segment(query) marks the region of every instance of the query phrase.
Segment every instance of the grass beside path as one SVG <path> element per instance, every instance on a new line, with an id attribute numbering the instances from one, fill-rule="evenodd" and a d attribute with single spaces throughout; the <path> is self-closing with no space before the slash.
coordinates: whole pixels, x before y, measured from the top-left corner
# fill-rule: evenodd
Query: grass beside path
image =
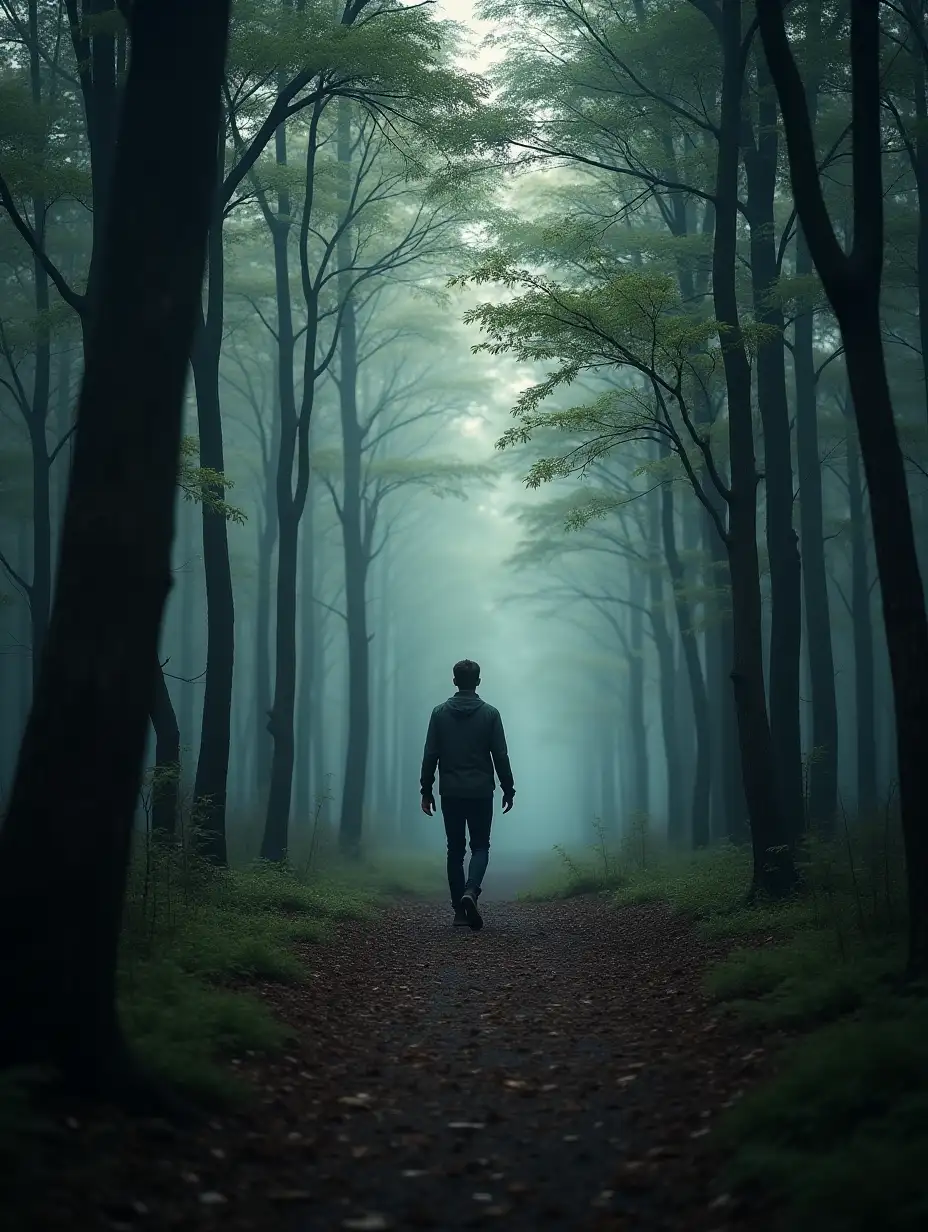
<path id="1" fill-rule="evenodd" d="M 202 1106 L 218 1109 L 239 1107 L 252 1096 L 249 1087 L 236 1079 L 229 1060 L 246 1052 L 273 1053 L 287 1045 L 287 1029 L 248 984 L 256 980 L 298 985 L 310 976 L 304 943 L 322 942 L 338 920 L 372 917 L 391 896 L 434 893 L 437 875 L 434 861 L 373 858 L 358 864 L 345 864 L 330 856 L 311 869 L 256 864 L 246 869 L 216 870 L 185 847 L 141 842 L 135 853 L 126 900 L 119 978 L 120 1011 L 130 1042 L 144 1064 Z M 0 1073 L 0 1189 L 6 1190 L 29 1175 L 34 1134 L 50 1131 L 47 1119 L 39 1110 L 45 1101 L 33 1097 L 38 1076 L 28 1073 Z"/>
<path id="2" fill-rule="evenodd" d="M 905 921 L 902 863 L 897 836 L 883 823 L 852 828 L 833 844 L 810 838 L 801 855 L 802 889 L 790 902 L 746 905 L 751 854 L 730 845 L 677 859 L 646 848 L 638 834 L 613 856 L 602 839 L 587 858 L 561 852 L 561 871 L 532 896 L 550 898 L 592 891 L 610 895 L 617 907 L 659 900 L 689 917 L 703 937 L 734 942 L 726 958 L 707 971 L 707 992 L 731 1012 L 761 1028 L 788 1030 L 789 1039 L 773 1080 L 745 1096 L 716 1128 L 717 1140 L 730 1158 L 727 1180 L 733 1191 L 759 1191 L 769 1197 L 775 1225 L 786 1232 L 915 1232 L 928 1226 L 928 988 L 902 988 Z"/>

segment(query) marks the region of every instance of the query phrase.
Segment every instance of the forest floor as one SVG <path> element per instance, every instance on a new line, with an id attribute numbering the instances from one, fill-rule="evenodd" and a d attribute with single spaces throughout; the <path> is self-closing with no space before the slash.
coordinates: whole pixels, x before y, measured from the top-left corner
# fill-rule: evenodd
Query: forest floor
<path id="1" fill-rule="evenodd" d="M 765 1227 L 761 1215 L 718 1188 L 721 1160 L 709 1132 L 726 1106 L 770 1071 L 777 1038 L 722 1012 L 702 991 L 705 967 L 726 953 L 726 943 L 701 940 L 688 922 L 660 904 L 619 909 L 592 895 L 558 902 L 481 901 L 487 923 L 480 933 L 453 928 L 446 903 L 409 899 L 395 902 L 373 919 L 341 921 L 323 945 L 301 945 L 310 975 L 297 986 L 258 982 L 257 991 L 294 1033 L 283 1053 L 236 1057 L 234 1068 L 257 1092 L 249 1107 L 214 1117 L 189 1131 L 76 1109 L 44 1146 L 55 1166 L 45 1169 L 25 1227 L 143 1232 L 147 1229 L 280 1229 L 285 1231 L 479 1228 L 708 1232 Z"/>

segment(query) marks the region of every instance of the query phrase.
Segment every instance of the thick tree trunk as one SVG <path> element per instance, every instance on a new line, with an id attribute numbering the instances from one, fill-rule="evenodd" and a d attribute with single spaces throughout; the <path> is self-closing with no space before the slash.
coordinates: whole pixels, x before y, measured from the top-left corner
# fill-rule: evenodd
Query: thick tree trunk
<path id="1" fill-rule="evenodd" d="M 193 9 L 181 0 L 136 0 L 132 10 L 133 56 L 118 144 L 111 206 L 79 408 L 73 471 L 62 538 L 56 594 L 31 715 L 23 738 L 9 810 L 0 837 L 0 970 L 5 996 L 0 1025 L 0 1064 L 50 1063 L 82 1089 L 139 1103 L 153 1095 L 130 1064 L 115 1005 L 116 961 L 131 834 L 146 743 L 160 623 L 168 591 L 184 386 L 202 276 L 215 169 L 228 0 L 203 0 Z M 125 390 L 135 391 L 127 414 Z"/>
<path id="2" fill-rule="evenodd" d="M 177 829 L 181 763 L 180 734 L 176 716 L 161 664 L 155 657 L 155 682 L 150 715 L 156 739 L 154 774 L 151 795 L 151 825 L 153 834 L 173 839 Z"/>
<path id="3" fill-rule="evenodd" d="M 790 892 L 795 882 L 795 870 L 789 850 L 790 835 L 784 817 L 765 696 L 759 565 L 756 538 L 756 492 L 758 479 L 754 451 L 750 367 L 740 329 L 736 287 L 738 173 L 743 65 L 741 60 L 742 10 L 740 0 L 722 0 L 723 71 L 716 192 L 716 225 L 713 258 L 713 293 L 717 319 L 726 331 L 723 357 L 728 399 L 730 469 L 728 549 L 732 592 L 733 680 L 745 798 L 750 820 L 754 861 L 752 890 L 779 895 Z"/>

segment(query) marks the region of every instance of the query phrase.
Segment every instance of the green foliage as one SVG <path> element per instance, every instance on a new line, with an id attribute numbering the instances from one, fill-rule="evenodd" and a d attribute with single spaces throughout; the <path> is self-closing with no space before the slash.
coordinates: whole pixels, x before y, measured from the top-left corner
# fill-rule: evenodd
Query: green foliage
<path id="1" fill-rule="evenodd" d="M 196 437 L 184 436 L 181 446 L 181 460 L 178 479 L 178 485 L 185 500 L 200 504 L 227 520 L 242 526 L 248 518 L 245 512 L 238 507 L 228 504 L 224 498 L 224 493 L 235 484 L 225 473 L 193 464 L 190 459 L 199 455 L 199 443 Z"/>
<path id="2" fill-rule="evenodd" d="M 790 1232 L 915 1232 L 928 1223 L 928 1188 L 924 1185 L 928 1159 L 928 1002 L 923 998 L 886 998 L 854 1019 L 839 1022 L 816 1032 L 792 1050 L 776 1081 L 743 1099 L 725 1119 L 719 1138 L 734 1152 L 728 1180 L 735 1186 L 760 1184 L 780 1207 L 779 1226 Z"/>
<path id="3" fill-rule="evenodd" d="M 218 870 L 197 854 L 198 838 L 195 828 L 187 828 L 177 842 L 143 834 L 136 846 L 126 900 L 120 970 L 120 1002 L 129 1037 L 152 1067 L 201 1097 L 237 1100 L 244 1092 L 231 1082 L 222 1061 L 245 1049 L 263 1050 L 279 1046 L 287 1035 L 258 999 L 236 987 L 242 979 L 298 983 L 306 977 L 305 965 L 293 949 L 294 943 L 321 941 L 333 920 L 368 916 L 375 908 L 377 893 L 359 879 L 355 884 L 330 872 L 303 877 L 291 868 L 258 864 L 248 869 Z"/>

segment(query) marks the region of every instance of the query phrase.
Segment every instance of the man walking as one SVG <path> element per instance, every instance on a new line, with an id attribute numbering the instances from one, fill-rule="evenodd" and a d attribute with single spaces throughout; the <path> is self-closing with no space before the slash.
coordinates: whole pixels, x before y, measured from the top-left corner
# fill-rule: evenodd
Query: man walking
<path id="1" fill-rule="evenodd" d="M 480 681 L 480 666 L 467 658 L 453 665 L 453 680 L 457 693 L 432 710 L 426 739 L 421 774 L 422 811 L 431 817 L 435 810 L 433 788 L 436 766 L 439 773 L 439 791 L 447 841 L 447 874 L 454 913 L 454 926 L 480 930 L 483 922 L 477 904 L 487 866 L 496 776 L 501 786 L 504 814 L 512 808 L 515 789 L 500 713 L 475 693 Z M 463 868 L 466 832 L 469 832 L 471 855 L 466 882 Z"/>

